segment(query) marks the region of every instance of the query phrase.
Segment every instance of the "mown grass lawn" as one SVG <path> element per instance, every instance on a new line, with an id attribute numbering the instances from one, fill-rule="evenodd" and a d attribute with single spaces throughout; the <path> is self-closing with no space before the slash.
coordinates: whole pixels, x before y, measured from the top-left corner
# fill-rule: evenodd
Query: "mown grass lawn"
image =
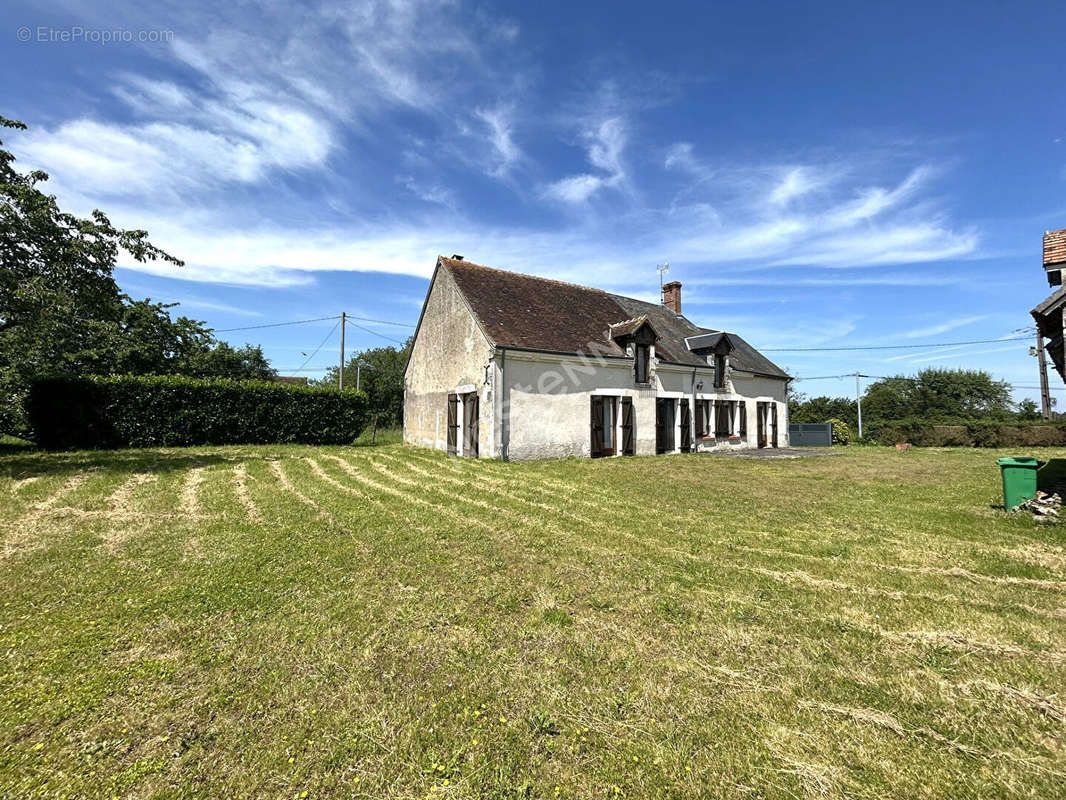
<path id="1" fill-rule="evenodd" d="M 246 447 L 0 456 L 0 586 L 0 797 L 194 797 L 333 798 L 1062 797 L 1066 784 L 1066 534 L 992 508 L 1001 499 L 994 450 L 860 450 L 795 462 L 688 456 L 524 464 L 477 463 L 391 445 L 374 448 Z"/>

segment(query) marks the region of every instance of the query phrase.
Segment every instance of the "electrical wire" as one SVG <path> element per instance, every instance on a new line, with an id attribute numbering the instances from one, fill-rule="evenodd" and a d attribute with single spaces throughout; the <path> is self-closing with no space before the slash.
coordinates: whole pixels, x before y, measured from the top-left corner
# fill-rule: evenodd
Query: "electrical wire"
<path id="1" fill-rule="evenodd" d="M 317 354 L 341 324 L 339 317 L 338 320 L 326 336 L 307 358 L 300 367 L 293 371 L 298 372 L 303 371 L 306 366 Z"/>
<path id="2" fill-rule="evenodd" d="M 892 345 L 849 346 L 833 347 L 799 348 L 759 348 L 760 352 L 822 352 L 876 350 L 909 349 L 932 348 L 991 343 L 997 343 L 1019 341 L 1029 341 L 1031 336 L 1021 336 L 1019 337 L 935 343 Z"/>
<path id="3" fill-rule="evenodd" d="M 303 324 L 334 319 L 339 319 L 341 315 L 334 315 L 325 317 L 310 319 L 281 322 L 224 329 L 212 329 L 213 333 L 231 332 L 236 331 L 251 330 Z"/>
<path id="4" fill-rule="evenodd" d="M 351 321 L 352 318 L 348 317 L 346 321 L 347 324 L 371 334 L 403 346 L 405 342 L 383 334 Z"/>

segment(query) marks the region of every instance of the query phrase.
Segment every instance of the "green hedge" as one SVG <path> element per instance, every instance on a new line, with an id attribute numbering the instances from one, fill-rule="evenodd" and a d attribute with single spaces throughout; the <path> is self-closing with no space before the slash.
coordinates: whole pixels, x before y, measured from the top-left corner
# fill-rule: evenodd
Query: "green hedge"
<path id="1" fill-rule="evenodd" d="M 885 423 L 877 429 L 877 439 L 883 445 L 891 445 L 908 442 L 916 446 L 943 447 L 1004 447 L 1027 446 L 1066 446 L 1066 424 L 1034 423 L 1030 424 L 995 421 L 956 421 L 946 424 L 917 419 L 910 419 Z"/>
<path id="2" fill-rule="evenodd" d="M 222 379 L 196 379 L 177 376 L 119 376 L 115 377 L 59 377 L 38 379 L 32 383 L 27 404 L 28 416 L 39 446 L 49 449 L 104 448 L 275 443 L 344 444 L 352 442 L 362 431 L 368 419 L 366 394 L 269 382 Z"/>

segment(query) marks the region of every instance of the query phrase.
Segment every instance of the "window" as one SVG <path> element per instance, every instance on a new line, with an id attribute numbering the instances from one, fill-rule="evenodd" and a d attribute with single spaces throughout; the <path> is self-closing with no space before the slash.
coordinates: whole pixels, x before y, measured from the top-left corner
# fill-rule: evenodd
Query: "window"
<path id="1" fill-rule="evenodd" d="M 616 398 L 608 396 L 591 396 L 591 417 L 590 434 L 591 438 L 590 455 L 594 458 L 614 455 L 617 449 L 616 440 Z"/>
<path id="2" fill-rule="evenodd" d="M 615 446 L 614 441 L 614 430 L 615 426 L 614 417 L 614 402 L 613 398 L 605 398 L 603 404 L 603 445 L 604 451 L 613 451 Z"/>
<path id="3" fill-rule="evenodd" d="M 639 384 L 644 384 L 649 382 L 650 345 L 638 344 L 635 347 L 635 382 Z"/>
<path id="4" fill-rule="evenodd" d="M 731 434 L 732 411 L 732 402 L 728 401 L 719 401 L 715 407 L 715 436 L 721 438 L 726 438 Z"/>
<path id="5" fill-rule="evenodd" d="M 710 400 L 698 399 L 696 402 L 696 435 L 699 437 L 705 437 L 711 435 L 712 431 L 712 425 L 710 405 Z"/>
<path id="6" fill-rule="evenodd" d="M 714 357 L 714 384 L 715 388 L 724 388 L 725 384 L 726 360 L 725 356 L 717 353 Z"/>

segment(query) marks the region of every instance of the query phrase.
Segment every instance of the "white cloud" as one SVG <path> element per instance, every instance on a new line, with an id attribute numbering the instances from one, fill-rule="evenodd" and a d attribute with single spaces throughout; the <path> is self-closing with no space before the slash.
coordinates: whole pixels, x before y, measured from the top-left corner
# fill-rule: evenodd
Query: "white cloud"
<path id="1" fill-rule="evenodd" d="M 770 202 L 779 206 L 785 205 L 794 199 L 804 195 L 820 186 L 823 182 L 813 174 L 811 170 L 804 167 L 792 167 L 786 171 L 778 184 L 770 193 Z"/>
<path id="2" fill-rule="evenodd" d="M 626 125 L 622 118 L 617 116 L 604 119 L 588 126 L 581 133 L 586 143 L 587 157 L 591 165 L 601 170 L 603 174 L 584 173 L 563 178 L 548 185 L 544 193 L 547 197 L 573 204 L 586 202 L 602 188 L 617 188 L 623 185 L 627 177 L 622 158 L 627 139 Z"/>
<path id="3" fill-rule="evenodd" d="M 549 185 L 546 189 L 546 195 L 553 198 L 564 202 L 576 204 L 585 202 L 604 185 L 604 179 L 598 176 L 587 174 L 581 174 L 564 178 Z"/>
<path id="4" fill-rule="evenodd" d="M 980 241 L 976 229 L 956 223 L 932 190 L 943 171 L 934 163 L 887 162 L 858 153 L 738 160 L 701 156 L 696 142 L 661 143 L 642 140 L 639 114 L 648 112 L 651 92 L 639 86 L 609 82 L 558 110 L 559 86 L 548 97 L 531 90 L 521 64 L 518 27 L 449 0 L 374 0 L 353 6 L 330 0 L 310 9 L 271 4 L 269 22 L 251 26 L 241 9 L 173 5 L 176 23 L 153 9 L 151 28 L 172 25 L 179 33 L 171 51 L 157 49 L 144 75 L 118 75 L 112 91 L 132 117 L 73 119 L 19 136 L 12 144 L 25 161 L 53 173 L 56 193 L 78 212 L 102 204 L 119 224 L 148 229 L 154 240 L 190 263 L 180 275 L 196 280 L 284 286 L 313 280 L 315 270 L 373 270 L 427 276 L 437 253 L 463 252 L 475 260 L 607 286 L 625 285 L 668 257 L 681 275 L 713 274 L 707 285 L 757 285 L 768 278 L 725 275 L 780 266 L 773 279 L 803 286 L 939 286 L 951 276 L 890 272 L 835 278 L 811 273 L 809 267 L 858 268 L 943 261 L 973 255 Z M 549 173 L 535 158 L 563 142 L 580 145 L 585 162 Z M 485 173 L 519 195 L 517 203 L 471 196 Z M 149 12 L 131 4 L 129 25 Z M 170 267 L 130 265 L 134 269 L 172 273 Z M 556 216 L 554 203 L 581 207 Z"/>
<path id="5" fill-rule="evenodd" d="M 495 151 L 495 155 L 490 173 L 499 177 L 505 176 L 516 162 L 522 158 L 522 152 L 513 139 L 513 116 L 514 110 L 512 106 L 498 106 L 490 109 L 480 108 L 475 111 L 475 116 L 484 123 L 488 130 L 490 141 Z"/>
<path id="6" fill-rule="evenodd" d="M 921 338 L 934 336 L 988 319 L 990 314 L 982 314 L 980 315 L 971 315 L 958 317 L 951 319 L 932 325 L 907 331 L 901 335 L 905 338 Z"/>

